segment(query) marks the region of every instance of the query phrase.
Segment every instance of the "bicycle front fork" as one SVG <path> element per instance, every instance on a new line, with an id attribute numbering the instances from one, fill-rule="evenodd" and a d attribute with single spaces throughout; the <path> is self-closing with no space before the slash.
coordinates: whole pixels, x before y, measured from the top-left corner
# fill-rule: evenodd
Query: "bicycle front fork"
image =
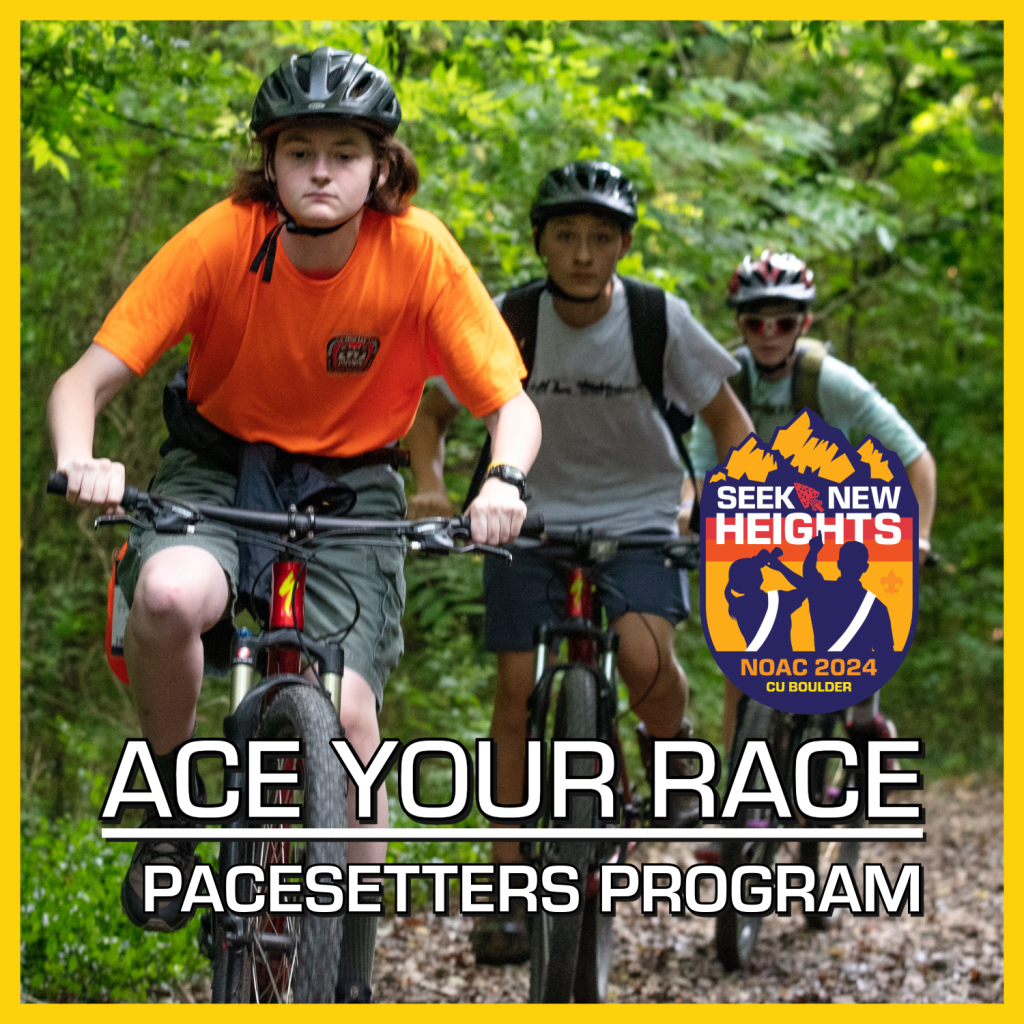
<path id="1" fill-rule="evenodd" d="M 601 671 L 614 690 L 616 683 L 614 676 L 615 670 L 615 650 L 610 647 L 601 654 Z M 536 646 L 535 671 L 535 686 L 539 683 L 547 667 L 547 656 L 548 646 L 545 640 L 540 640 Z"/>
<path id="2" fill-rule="evenodd" d="M 243 630 L 235 634 L 231 662 L 230 685 L 230 715 L 234 714 L 253 685 L 257 653 L 276 643 L 280 643 L 282 638 L 273 634 L 254 636 Z M 343 667 L 343 652 L 337 644 L 321 644 L 314 641 L 306 641 L 306 647 L 318 657 L 321 666 L 320 679 L 331 700 L 336 712 L 340 712 L 341 686 Z"/>

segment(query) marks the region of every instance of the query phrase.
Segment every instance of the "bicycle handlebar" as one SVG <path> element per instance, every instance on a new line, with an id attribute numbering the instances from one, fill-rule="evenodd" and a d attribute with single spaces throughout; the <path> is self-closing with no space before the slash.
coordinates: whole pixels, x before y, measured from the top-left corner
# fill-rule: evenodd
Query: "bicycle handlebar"
<path id="1" fill-rule="evenodd" d="M 466 515 L 449 519 L 440 517 L 412 520 L 378 520 L 321 516 L 312 511 L 263 512 L 201 503 L 193 503 L 151 494 L 126 485 L 121 505 L 127 512 L 143 509 L 170 514 L 183 527 L 205 520 L 271 533 L 288 534 L 293 537 L 328 532 L 357 536 L 385 535 L 425 540 L 439 536 L 466 536 L 470 529 L 470 517 Z M 529 513 L 520 532 L 521 537 L 540 538 L 544 533 L 544 517 L 538 513 Z M 46 487 L 47 493 L 66 497 L 68 480 L 65 473 L 51 472 Z M 113 525 L 126 520 L 120 516 L 99 516 L 95 525 Z"/>
<path id="2" fill-rule="evenodd" d="M 621 549 L 644 549 L 664 552 L 668 563 L 678 568 L 696 569 L 700 562 L 699 537 L 673 537 L 664 533 L 652 534 L 640 533 L 616 536 L 600 533 L 590 529 L 547 529 L 541 539 L 545 547 L 570 549 L 576 558 L 591 563 L 607 562 Z"/>

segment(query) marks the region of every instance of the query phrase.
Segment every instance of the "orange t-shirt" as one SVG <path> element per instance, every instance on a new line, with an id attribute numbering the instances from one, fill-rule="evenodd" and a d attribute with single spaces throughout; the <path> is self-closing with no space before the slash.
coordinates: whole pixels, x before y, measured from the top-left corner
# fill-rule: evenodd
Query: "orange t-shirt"
<path id="1" fill-rule="evenodd" d="M 162 247 L 112 309 L 94 340 L 143 376 L 164 352 L 190 334 L 189 396 L 208 420 L 244 442 L 269 441 L 292 453 L 345 457 L 379 448 L 403 436 L 413 422 L 426 378 L 442 374 L 473 415 L 485 416 L 519 393 L 525 370 L 512 336 L 464 253 L 437 217 L 415 207 L 399 218 L 366 209 L 353 253 L 341 271 L 330 279 L 312 279 L 294 268 L 279 240 L 271 282 L 249 269 L 259 247 L 279 219 L 260 204 L 236 204 L 227 199 L 204 212 Z"/>

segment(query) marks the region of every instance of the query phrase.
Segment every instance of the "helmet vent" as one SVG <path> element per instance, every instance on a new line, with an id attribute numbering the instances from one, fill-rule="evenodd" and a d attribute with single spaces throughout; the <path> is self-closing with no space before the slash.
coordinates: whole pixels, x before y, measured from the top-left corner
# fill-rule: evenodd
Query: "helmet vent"
<path id="1" fill-rule="evenodd" d="M 351 98 L 357 98 L 363 95 L 369 90 L 372 85 L 374 77 L 372 72 L 365 72 L 357 81 L 349 94 Z"/>
<path id="2" fill-rule="evenodd" d="M 336 90 L 344 75 L 348 64 L 342 64 L 330 72 L 327 79 L 327 91 L 332 94 Z"/>
<path id="3" fill-rule="evenodd" d="M 305 93 L 310 92 L 310 78 L 309 63 L 308 59 L 302 62 L 296 62 L 294 69 L 296 79 L 301 90 Z"/>

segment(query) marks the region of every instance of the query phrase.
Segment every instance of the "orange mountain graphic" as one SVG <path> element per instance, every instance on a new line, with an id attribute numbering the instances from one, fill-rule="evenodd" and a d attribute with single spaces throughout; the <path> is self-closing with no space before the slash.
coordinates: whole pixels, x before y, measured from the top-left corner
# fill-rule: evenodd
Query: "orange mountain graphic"
<path id="1" fill-rule="evenodd" d="M 843 481 L 855 471 L 846 454 L 838 454 L 838 448 L 834 443 L 815 437 L 810 425 L 810 419 L 806 412 L 787 427 L 776 433 L 772 448 L 785 458 L 790 459 L 794 468 L 801 472 L 813 471 L 826 480 L 836 483 Z"/>
<path id="2" fill-rule="evenodd" d="M 888 481 L 892 481 L 893 475 L 886 460 L 881 453 L 875 448 L 870 439 L 866 439 L 857 451 L 861 461 L 869 465 L 872 478 L 878 478 Z"/>
<path id="3" fill-rule="evenodd" d="M 749 481 L 763 483 L 770 472 L 778 468 L 776 460 L 769 451 L 761 446 L 755 436 L 751 435 L 741 447 L 732 451 L 726 467 L 729 478 L 740 479 L 745 475 Z"/>

